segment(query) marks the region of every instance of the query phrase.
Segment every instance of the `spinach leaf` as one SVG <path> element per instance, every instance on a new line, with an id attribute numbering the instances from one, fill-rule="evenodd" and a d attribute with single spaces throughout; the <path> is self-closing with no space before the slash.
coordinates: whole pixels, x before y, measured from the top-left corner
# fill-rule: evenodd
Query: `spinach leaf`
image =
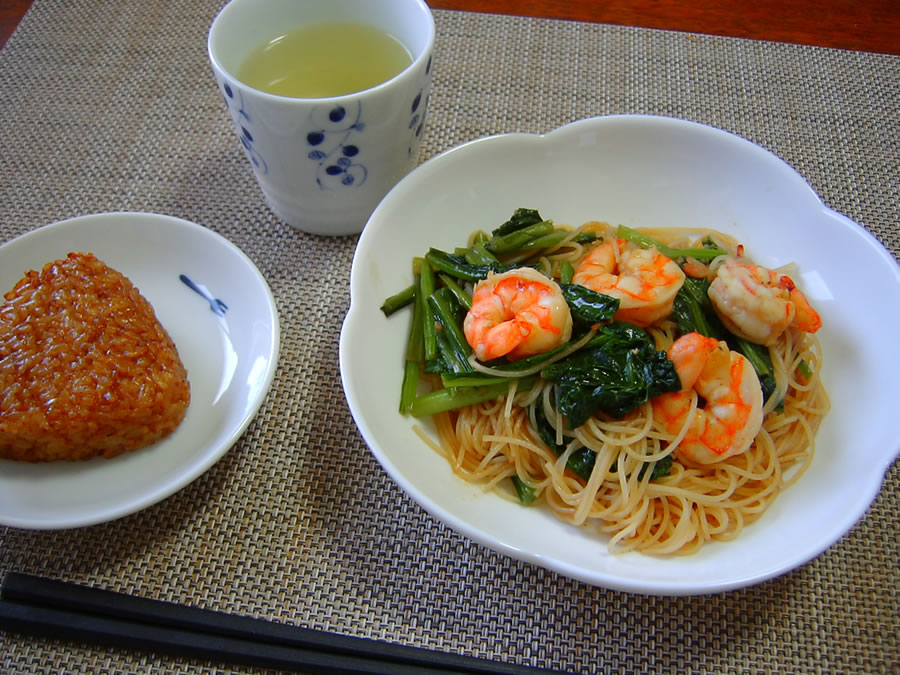
<path id="1" fill-rule="evenodd" d="M 599 329 L 597 335 L 581 350 L 570 357 L 545 368 L 541 373 L 543 378 L 558 383 L 558 408 L 567 418 L 571 428 L 578 428 L 599 409 L 615 417 L 621 417 L 658 394 L 680 390 L 681 384 L 673 365 L 663 352 L 657 351 L 649 335 L 638 327 L 622 322 L 615 322 Z"/>
<path id="2" fill-rule="evenodd" d="M 543 221 L 538 211 L 534 209 L 522 208 L 517 208 L 514 212 L 510 219 L 492 231 L 492 236 L 496 237 L 508 234 Z"/>
<path id="3" fill-rule="evenodd" d="M 526 265 L 502 265 L 498 263 L 478 264 L 474 265 L 469 263 L 465 257 L 453 254 L 432 247 L 424 258 L 434 270 L 454 278 L 469 281 L 477 281 L 486 278 L 490 272 L 501 273 L 522 267 L 536 267 L 532 264 Z"/>
<path id="4" fill-rule="evenodd" d="M 750 361 L 757 373 L 763 394 L 764 403 L 774 393 L 776 386 L 774 368 L 768 348 L 764 346 L 750 342 L 744 339 L 731 336 L 732 338 L 729 342 L 731 348 L 743 354 Z M 783 411 L 783 400 L 775 407 Z"/>
<path id="5" fill-rule="evenodd" d="M 671 454 L 657 461 L 652 463 L 652 469 L 650 481 L 655 481 L 668 475 L 674 460 Z M 638 473 L 638 480 L 642 480 L 651 464 L 644 463 Z M 616 462 L 609 470 L 613 473 L 617 472 L 618 467 Z"/>
<path id="6" fill-rule="evenodd" d="M 591 232 L 580 232 L 574 237 L 573 241 L 581 244 L 592 243 L 596 241 L 602 241 L 603 237 L 597 233 Z"/>
<path id="7" fill-rule="evenodd" d="M 708 294 L 710 284 L 709 280 L 686 277 L 683 285 L 676 295 L 673 307 L 673 316 L 682 334 L 693 332 L 699 332 L 706 337 L 710 337 L 720 340 L 725 339 L 728 333 L 716 314 Z"/>
<path id="8" fill-rule="evenodd" d="M 512 481 L 516 491 L 519 500 L 522 505 L 528 505 L 533 504 L 537 496 L 535 489 L 528 485 L 518 477 L 518 475 L 512 476 Z"/>
<path id="9" fill-rule="evenodd" d="M 650 478 L 650 481 L 655 481 L 668 475 L 674 460 L 671 454 L 653 463 L 653 467 Z M 645 464 L 640 471 L 638 475 L 639 479 L 643 478 L 643 475 L 649 465 Z"/>
<path id="10" fill-rule="evenodd" d="M 563 295 L 570 308 L 573 318 L 577 321 L 588 324 L 592 324 L 609 321 L 619 308 L 620 301 L 616 298 L 596 292 L 578 284 L 561 283 L 560 287 Z"/>

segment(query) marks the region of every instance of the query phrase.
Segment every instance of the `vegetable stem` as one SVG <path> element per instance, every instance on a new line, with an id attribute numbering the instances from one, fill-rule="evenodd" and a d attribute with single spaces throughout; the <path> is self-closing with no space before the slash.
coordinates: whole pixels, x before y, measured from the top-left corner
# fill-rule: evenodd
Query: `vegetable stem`
<path id="1" fill-rule="evenodd" d="M 447 388 L 434 391 L 417 397 L 412 406 L 410 412 L 415 417 L 430 416 L 439 413 L 486 401 L 493 400 L 507 394 L 509 390 L 509 382 L 505 381 L 497 384 L 480 387 Z M 523 386 L 526 381 L 522 380 L 519 386 Z"/>
<path id="2" fill-rule="evenodd" d="M 513 378 L 497 377 L 488 375 L 474 374 L 448 374 L 441 375 L 443 385 L 448 388 L 453 387 L 462 387 L 487 386 L 502 383 L 502 382 L 509 383 Z"/>
<path id="3" fill-rule="evenodd" d="M 410 327 L 405 358 L 408 361 L 423 362 L 425 358 L 424 353 L 423 330 L 422 313 L 423 309 L 420 294 L 416 293 L 414 296 L 412 320 Z"/>
<path id="4" fill-rule="evenodd" d="M 445 287 L 450 290 L 458 303 L 467 310 L 471 309 L 472 303 L 472 298 L 470 294 L 457 284 L 457 283 L 451 276 L 444 274 L 439 274 L 438 277 Z"/>
<path id="5" fill-rule="evenodd" d="M 502 236 L 497 236 L 493 238 L 485 244 L 486 249 L 494 254 L 507 254 L 519 251 L 533 240 L 553 232 L 555 229 L 551 221 L 543 221 Z"/>
<path id="6" fill-rule="evenodd" d="M 415 284 L 410 286 L 395 294 L 386 299 L 380 309 L 387 318 L 397 311 L 413 302 L 416 289 Z"/>
<path id="7" fill-rule="evenodd" d="M 401 392 L 399 409 L 400 413 L 405 415 L 409 413 L 415 400 L 417 393 L 420 366 L 419 362 L 406 360 L 404 364 L 404 369 L 401 387 Z"/>
<path id="8" fill-rule="evenodd" d="M 535 238 L 528 241 L 518 248 L 517 252 L 526 252 L 534 250 L 541 250 L 555 246 L 571 234 L 567 231 L 562 229 L 555 229 L 549 233 Z"/>
<path id="9" fill-rule="evenodd" d="M 472 350 L 465 337 L 459 324 L 454 317 L 454 311 L 450 303 L 456 298 L 449 289 L 439 289 L 428 298 L 429 304 L 442 325 L 443 331 L 455 344 L 454 346 L 467 358 Z"/>
<path id="10" fill-rule="evenodd" d="M 489 265 L 473 265 L 465 262 L 465 258 L 461 258 L 440 250 L 432 248 L 426 255 L 426 260 L 433 268 L 456 278 L 472 281 L 476 281 L 486 278 L 492 267 Z"/>
<path id="11" fill-rule="evenodd" d="M 422 318 L 424 353 L 425 360 L 430 361 L 436 358 L 438 351 L 433 310 L 426 299 L 434 292 L 435 286 L 433 270 L 427 258 L 421 262 L 419 295 L 422 305 Z"/>
<path id="12" fill-rule="evenodd" d="M 717 248 L 691 248 L 679 249 L 668 246 L 643 233 L 623 225 L 619 225 L 617 229 L 617 237 L 636 243 L 644 248 L 649 248 L 655 246 L 660 253 L 672 259 L 691 257 L 699 261 L 710 261 L 719 256 L 727 254 L 725 250 Z"/>
<path id="13" fill-rule="evenodd" d="M 421 317 L 422 305 L 419 294 L 414 294 L 413 301 L 413 314 L 410 327 L 405 358 L 401 389 L 399 409 L 402 414 L 408 414 L 417 394 L 420 366 L 424 358 L 423 330 Z"/>
<path id="14" fill-rule="evenodd" d="M 437 337 L 443 355 L 454 373 L 469 373 L 474 371 L 468 361 L 468 357 L 471 352 L 471 348 L 466 340 L 454 315 L 454 310 L 451 304 L 455 300 L 452 292 L 445 287 L 434 292 L 428 299 L 428 303 L 440 324 L 441 329 Z"/>
<path id="15" fill-rule="evenodd" d="M 485 248 L 485 242 L 480 241 L 476 241 L 467 251 L 464 257 L 469 264 L 476 265 L 484 265 L 491 266 L 499 264 L 497 258 Z"/>

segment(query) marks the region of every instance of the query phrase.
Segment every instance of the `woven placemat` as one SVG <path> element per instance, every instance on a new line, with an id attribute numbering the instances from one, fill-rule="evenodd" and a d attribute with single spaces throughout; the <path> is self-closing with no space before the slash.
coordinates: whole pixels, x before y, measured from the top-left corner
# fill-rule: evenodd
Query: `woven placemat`
<path id="1" fill-rule="evenodd" d="M 202 224 L 230 239 L 255 261 L 273 290 L 282 319 L 281 362 L 271 391 L 245 435 L 223 459 L 194 483 L 157 505 L 106 525 L 56 532 L 0 528 L 0 571 L 31 572 L 158 598 L 366 637 L 572 671 L 731 672 L 898 672 L 900 472 L 894 465 L 877 500 L 856 527 L 823 555 L 792 573 L 753 588 L 707 597 L 672 598 L 632 596 L 586 585 L 476 546 L 428 516 L 393 483 L 368 452 L 345 406 L 338 369 L 338 336 L 345 311 L 355 238 L 318 239 L 281 225 L 266 208 L 229 123 L 207 62 L 205 33 L 221 2 L 37 0 L 0 56 L 0 242 L 52 221 L 87 213 L 126 210 L 166 213 Z M 544 132 L 576 119 L 611 113 L 663 114 L 706 123 L 741 135 L 775 152 L 802 173 L 828 205 L 866 227 L 896 255 L 900 249 L 899 57 L 602 25 L 438 11 L 433 93 L 423 159 L 466 140 L 500 132 Z M 0 633 L 0 671 L 9 672 L 186 672 L 227 669 L 223 666 Z"/>

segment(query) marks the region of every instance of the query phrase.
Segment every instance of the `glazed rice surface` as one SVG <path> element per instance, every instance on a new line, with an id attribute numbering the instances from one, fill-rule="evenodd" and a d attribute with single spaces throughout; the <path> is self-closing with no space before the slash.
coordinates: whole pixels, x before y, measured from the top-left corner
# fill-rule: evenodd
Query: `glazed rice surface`
<path id="1" fill-rule="evenodd" d="M 70 253 L 66 259 L 46 264 L 40 272 L 30 270 L 5 297 L 6 302 L 0 305 L 0 457 L 28 461 L 81 460 L 98 456 L 111 457 L 155 443 L 170 434 L 183 420 L 191 398 L 186 370 L 169 335 L 157 319 L 151 305 L 124 275 L 110 268 L 90 253 Z"/>

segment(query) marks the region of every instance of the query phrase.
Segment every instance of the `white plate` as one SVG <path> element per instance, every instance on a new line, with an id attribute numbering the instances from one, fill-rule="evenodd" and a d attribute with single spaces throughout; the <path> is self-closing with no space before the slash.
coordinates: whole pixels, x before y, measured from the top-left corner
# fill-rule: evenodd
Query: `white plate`
<path id="1" fill-rule="evenodd" d="M 40 270 L 45 263 L 63 258 L 71 251 L 90 252 L 129 278 L 151 304 L 175 344 L 188 373 L 192 400 L 183 422 L 173 434 L 157 444 L 111 459 L 37 464 L 0 460 L 0 524 L 22 528 L 49 529 L 85 526 L 125 516 L 165 499 L 205 472 L 237 441 L 256 413 L 272 382 L 279 348 L 279 323 L 271 290 L 251 260 L 233 244 L 207 228 L 174 217 L 145 213 L 109 213 L 79 217 L 44 226 L 0 246 L 0 287 L 5 293 L 30 269 Z M 201 292 L 228 305 L 217 313 Z M 184 274 L 200 292 L 193 290 L 179 278 Z"/>
<path id="2" fill-rule="evenodd" d="M 900 381 L 900 366 L 895 341 L 900 329 L 900 269 L 889 253 L 864 229 L 825 207 L 796 171 L 770 153 L 737 136 L 702 125 L 662 117 L 612 116 L 575 122 L 542 136 L 514 134 L 475 140 L 428 161 L 399 183 L 373 214 L 359 240 L 351 275 L 351 306 L 341 333 L 340 362 L 344 388 L 353 417 L 372 451 L 393 479 L 430 513 L 464 535 L 495 550 L 596 585 L 635 592 L 675 595 L 720 591 L 758 583 L 805 563 L 841 537 L 861 516 L 879 490 L 885 471 L 898 454 L 896 382 Z M 631 226 L 710 227 L 735 234 L 760 263 L 775 266 L 795 260 L 800 266 L 803 287 L 823 317 L 824 378 L 834 406 L 821 427 L 815 461 L 799 482 L 782 493 L 768 511 L 733 542 L 712 544 L 690 557 L 661 558 L 638 554 L 614 555 L 607 552 L 607 541 L 583 529 L 561 523 L 544 508 L 525 508 L 456 478 L 446 461 L 431 450 L 411 431 L 414 421 L 397 413 L 408 313 L 386 319 L 378 309 L 385 298 L 411 283 L 410 260 L 433 246 L 447 250 L 463 244 L 471 230 L 496 228 L 518 207 L 535 208 L 558 223 L 578 224 L 595 219 Z"/>

